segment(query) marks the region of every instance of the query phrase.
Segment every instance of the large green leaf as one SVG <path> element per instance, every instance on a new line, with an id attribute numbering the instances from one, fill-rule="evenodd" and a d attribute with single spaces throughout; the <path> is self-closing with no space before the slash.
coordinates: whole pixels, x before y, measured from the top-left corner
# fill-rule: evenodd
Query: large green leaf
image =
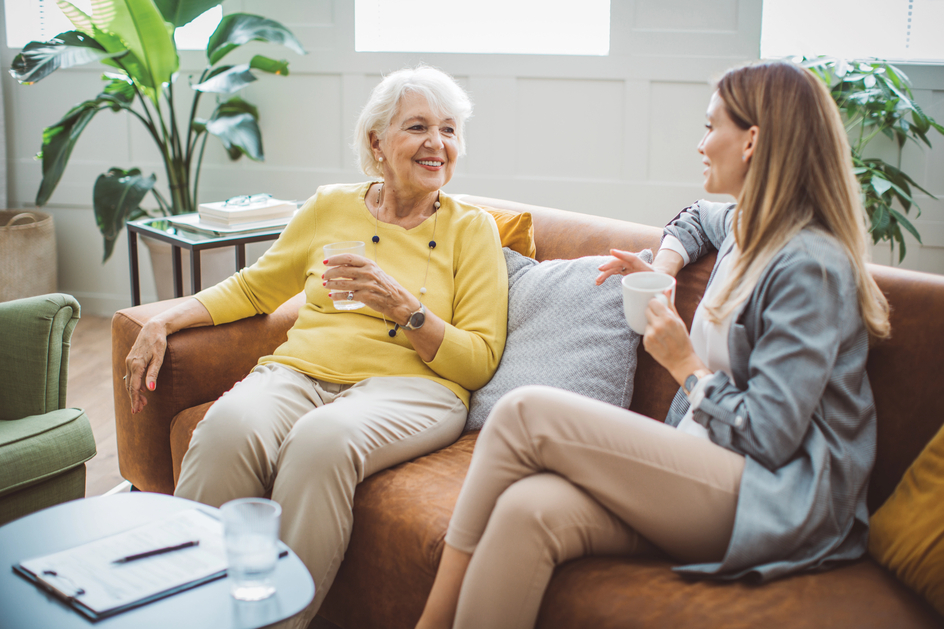
<path id="1" fill-rule="evenodd" d="M 14 59 L 9 73 L 22 84 L 32 84 L 46 77 L 57 69 L 70 67 L 121 55 L 124 51 L 108 52 L 91 37 L 79 31 L 71 31 L 60 34 L 47 42 L 29 42 Z"/>
<path id="2" fill-rule="evenodd" d="M 106 50 L 113 52 L 126 49 L 126 47 L 117 35 L 103 31 L 94 24 L 91 17 L 66 0 L 56 0 L 58 6 L 78 30 L 88 35 L 94 39 Z"/>
<path id="3" fill-rule="evenodd" d="M 222 4 L 221 0 L 154 0 L 157 7 L 166 22 L 171 23 L 175 29 L 185 25 L 211 8 Z"/>
<path id="4" fill-rule="evenodd" d="M 873 174 L 873 176 L 870 181 L 871 186 L 879 196 L 881 196 L 892 187 L 892 183 L 883 177 L 878 176 Z"/>
<path id="5" fill-rule="evenodd" d="M 254 160 L 261 162 L 264 158 L 260 131 L 257 122 L 250 114 L 244 113 L 228 116 L 224 116 L 207 122 L 206 130 L 220 139 L 232 159 L 237 159 L 244 153 Z"/>
<path id="6" fill-rule="evenodd" d="M 122 93 L 108 92 L 106 86 L 106 92 L 101 93 L 94 99 L 85 101 L 70 109 L 62 119 L 54 125 L 44 129 L 42 147 L 38 156 L 42 159 L 43 178 L 36 197 L 36 205 L 41 206 L 45 205 L 57 186 L 66 167 L 72 151 L 81 134 L 94 116 L 100 111 L 107 108 L 116 111 L 130 108 L 130 102 Z"/>
<path id="7" fill-rule="evenodd" d="M 144 214 L 139 205 L 144 197 L 155 185 L 157 177 L 153 174 L 146 178 L 142 176 L 140 170 L 136 168 L 127 171 L 117 168 L 112 168 L 105 174 L 100 175 L 94 184 L 93 195 L 93 202 L 96 221 L 104 240 L 104 250 L 103 263 L 112 255 L 115 242 L 126 222 L 136 216 Z"/>
<path id="8" fill-rule="evenodd" d="M 903 214 L 892 208 L 890 211 L 897 223 L 902 226 L 914 236 L 919 243 L 922 243 L 920 235 L 916 229 L 908 219 Z"/>
<path id="9" fill-rule="evenodd" d="M 235 97 L 219 105 L 212 118 L 205 123 L 205 129 L 211 134 L 216 136 L 221 140 L 229 154 L 231 159 L 237 159 L 244 153 L 254 160 L 259 161 L 264 160 L 261 132 L 258 125 L 258 112 L 256 107 L 236 97 Z"/>
<path id="10" fill-rule="evenodd" d="M 42 206 L 46 203 L 58 184 L 67 164 L 73 148 L 80 135 L 90 121 L 104 107 L 97 99 L 84 102 L 70 110 L 63 119 L 55 125 L 44 129 L 41 153 L 42 159 L 43 178 L 36 199 L 36 206 Z"/>
<path id="11" fill-rule="evenodd" d="M 172 75 L 179 69 L 179 61 L 175 44 L 171 34 L 173 29 L 165 21 L 152 0 L 92 0 L 93 14 L 91 18 L 93 24 L 100 29 L 119 36 L 143 66 L 144 74 L 141 81 L 143 85 L 153 89 L 148 91 L 149 96 L 156 104 L 162 84 L 170 83 Z"/>
<path id="12" fill-rule="evenodd" d="M 202 83 L 191 86 L 196 91 L 226 94 L 233 94 L 258 79 L 250 72 L 250 64 L 241 64 L 234 66 L 224 66 L 214 69 L 209 78 Z"/>
<path id="13" fill-rule="evenodd" d="M 104 89 L 104 94 L 109 94 L 120 100 L 125 104 L 129 104 L 133 101 L 134 95 L 134 90 L 132 82 L 126 75 L 114 73 L 106 73 L 102 76 L 104 80 L 110 80 Z"/>
<path id="14" fill-rule="evenodd" d="M 58 6 L 78 30 L 90 36 L 109 52 L 127 51 L 124 55 L 113 59 L 109 58 L 102 60 L 105 64 L 115 67 L 127 73 L 143 90 L 153 101 L 157 96 L 158 91 L 154 85 L 150 73 L 146 67 L 117 35 L 100 29 L 93 23 L 92 18 L 66 0 L 56 0 Z"/>
<path id="15" fill-rule="evenodd" d="M 233 49 L 252 41 L 261 41 L 283 45 L 302 55 L 307 54 L 301 44 L 290 31 L 279 23 L 260 16 L 242 13 L 235 13 L 224 16 L 217 28 L 211 36 L 207 45 L 207 56 L 211 65 L 215 64 Z"/>

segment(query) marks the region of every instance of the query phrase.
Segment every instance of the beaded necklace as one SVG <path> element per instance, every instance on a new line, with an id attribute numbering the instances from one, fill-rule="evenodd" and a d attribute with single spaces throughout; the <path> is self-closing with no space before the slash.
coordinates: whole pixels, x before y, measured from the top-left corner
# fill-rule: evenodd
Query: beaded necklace
<path id="1" fill-rule="evenodd" d="M 434 202 L 434 226 L 432 238 L 428 244 L 429 249 L 423 283 L 419 291 L 421 296 L 427 293 L 426 286 L 432 251 L 436 248 L 435 236 L 438 223 L 438 210 L 441 205 L 437 196 L 437 201 Z M 377 204 L 377 209 L 375 215 L 375 233 L 371 240 L 374 248 L 374 261 L 379 267 L 378 256 L 378 246 L 380 242 L 379 231 L 379 215 L 382 203 L 383 193 L 383 183 L 378 187 Z M 401 325 L 394 323 L 394 327 L 388 330 L 388 334 L 391 338 L 395 338 Z M 387 328 L 389 325 L 384 314 L 380 313 Z M 422 305 L 422 296 L 419 299 Z"/>

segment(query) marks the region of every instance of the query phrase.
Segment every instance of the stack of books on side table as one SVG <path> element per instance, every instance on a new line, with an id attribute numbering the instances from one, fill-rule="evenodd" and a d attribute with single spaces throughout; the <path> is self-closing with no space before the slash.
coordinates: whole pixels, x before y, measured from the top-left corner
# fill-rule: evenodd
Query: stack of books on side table
<path id="1" fill-rule="evenodd" d="M 249 197 L 238 197 L 238 201 L 231 200 L 219 202 L 203 203 L 199 205 L 198 213 L 202 222 L 223 227 L 231 227 L 248 223 L 291 218 L 297 207 L 295 202 L 279 200 L 267 195 L 255 195 L 263 198 Z"/>
<path id="2" fill-rule="evenodd" d="M 234 198 L 224 201 L 199 204 L 198 213 L 173 216 L 168 219 L 171 223 L 183 228 L 223 235 L 283 227 L 288 224 L 297 209 L 297 202 L 275 199 L 268 195 L 254 195 Z"/>

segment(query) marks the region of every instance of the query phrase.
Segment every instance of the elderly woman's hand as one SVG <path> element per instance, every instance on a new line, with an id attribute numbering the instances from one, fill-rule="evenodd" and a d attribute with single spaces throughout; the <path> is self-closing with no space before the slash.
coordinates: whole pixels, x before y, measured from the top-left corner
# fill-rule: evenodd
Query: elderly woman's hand
<path id="1" fill-rule="evenodd" d="M 153 391 L 156 387 L 156 380 L 164 358 L 167 344 L 165 326 L 159 320 L 153 319 L 144 324 L 137 337 L 126 359 L 126 373 L 124 377 L 124 385 L 130 398 L 132 415 L 139 412 L 148 404 L 143 391 L 145 387 Z"/>
<path id="2" fill-rule="evenodd" d="M 156 391 L 158 375 L 163 362 L 167 346 L 167 336 L 181 329 L 209 325 L 213 323 L 212 317 L 205 307 L 198 300 L 191 298 L 152 318 L 143 325 L 126 359 L 126 372 L 123 378 L 124 385 L 130 398 L 132 414 L 142 411 L 148 402 L 143 390 Z"/>
<path id="3" fill-rule="evenodd" d="M 395 322 L 404 322 L 419 306 L 419 302 L 394 279 L 386 273 L 371 259 L 361 256 L 346 253 L 329 257 L 325 261 L 326 266 L 330 267 L 323 275 L 323 284 L 329 291 L 329 296 L 334 300 L 352 299 L 360 302 Z"/>

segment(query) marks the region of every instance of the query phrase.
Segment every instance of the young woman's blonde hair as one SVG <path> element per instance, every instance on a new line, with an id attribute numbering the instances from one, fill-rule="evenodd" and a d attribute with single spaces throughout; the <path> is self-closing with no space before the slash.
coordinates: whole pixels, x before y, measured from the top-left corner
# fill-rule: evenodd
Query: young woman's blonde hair
<path id="1" fill-rule="evenodd" d="M 714 302 L 707 306 L 710 317 L 720 321 L 748 298 L 768 263 L 799 231 L 811 224 L 831 234 L 843 248 L 855 270 L 859 305 L 867 329 L 872 339 L 889 336 L 888 303 L 867 269 L 866 226 L 858 184 L 853 173 L 850 149 L 839 111 L 822 81 L 810 72 L 792 63 L 779 61 L 754 64 L 728 70 L 717 84 L 717 90 L 729 116 L 742 130 L 757 125 L 758 132 L 745 181 L 737 202 L 733 220 L 733 228 L 740 256 Z"/>

